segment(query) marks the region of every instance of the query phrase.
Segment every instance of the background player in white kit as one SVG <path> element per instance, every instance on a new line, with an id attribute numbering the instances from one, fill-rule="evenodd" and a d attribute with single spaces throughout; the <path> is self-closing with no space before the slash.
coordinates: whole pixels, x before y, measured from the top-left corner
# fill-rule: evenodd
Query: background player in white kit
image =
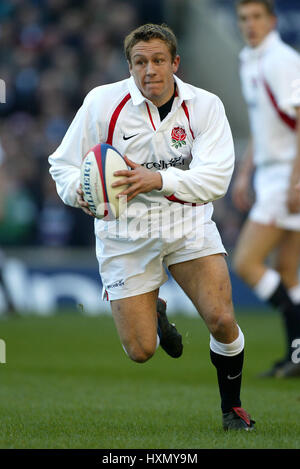
<path id="1" fill-rule="evenodd" d="M 230 281 L 224 256 L 225 250 L 211 216 L 213 211 L 211 201 L 223 196 L 227 191 L 234 165 L 234 151 L 231 133 L 222 103 L 215 95 L 182 82 L 174 75 L 178 70 L 180 59 L 176 51 L 177 41 L 172 31 L 166 26 L 147 24 L 130 33 L 125 40 L 125 51 L 131 78 L 112 84 L 98 87 L 90 92 L 76 116 L 60 146 L 49 158 L 52 176 L 56 182 L 58 192 L 65 203 L 82 208 L 86 213 L 90 213 L 79 186 L 80 165 L 86 152 L 98 142 L 112 144 L 123 154 L 130 169 L 115 174 L 124 176 L 118 185 L 129 184 L 129 189 L 122 193 L 128 196 L 128 212 L 136 201 L 143 205 L 146 215 L 151 214 L 153 203 L 159 204 L 163 215 L 169 211 L 171 206 L 181 208 L 186 201 L 194 204 L 188 209 L 191 219 L 195 222 L 194 233 L 203 232 L 202 240 L 195 244 L 185 235 L 178 239 L 143 237 L 138 238 L 105 236 L 109 221 L 95 220 L 96 248 L 105 295 L 111 302 L 112 314 L 124 349 L 132 360 L 141 363 L 152 357 L 159 343 L 170 356 L 179 357 L 182 352 L 181 336 L 167 320 L 165 303 L 158 298 L 159 287 L 167 280 L 164 265 L 192 301 L 204 320 L 211 334 L 210 345 L 211 360 L 217 370 L 223 417 L 223 429 L 228 430 L 251 430 L 255 424 L 241 406 L 240 393 L 244 351 L 244 337 L 234 318 Z M 162 166 L 167 169 L 158 171 Z"/>
<path id="2" fill-rule="evenodd" d="M 237 3 L 237 12 L 241 31 L 247 45 L 240 54 L 240 70 L 243 93 L 248 106 L 251 131 L 251 138 L 233 185 L 233 202 L 242 211 L 247 211 L 251 207 L 250 193 L 251 177 L 255 167 L 254 185 L 255 201 L 241 233 L 234 257 L 235 270 L 248 285 L 253 288 L 259 298 L 279 309 L 283 317 L 286 334 L 286 355 L 260 376 L 275 376 L 279 377 L 300 376 L 300 365 L 292 362 L 293 340 L 300 338 L 300 288 L 298 275 L 300 250 L 300 200 L 296 185 L 300 178 L 300 55 L 281 40 L 276 28 L 276 19 L 274 6 L 272 0 L 242 0 Z M 271 251 L 275 257 L 274 268 L 267 265 L 266 260 Z"/>

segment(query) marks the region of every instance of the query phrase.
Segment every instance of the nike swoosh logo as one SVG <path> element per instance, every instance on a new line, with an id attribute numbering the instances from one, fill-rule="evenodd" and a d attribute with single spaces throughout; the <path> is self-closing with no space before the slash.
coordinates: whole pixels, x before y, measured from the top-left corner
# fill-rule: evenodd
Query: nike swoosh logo
<path id="1" fill-rule="evenodd" d="M 229 375 L 227 375 L 227 377 L 229 380 L 233 380 L 239 377 L 242 373 L 242 370 L 239 374 L 233 377 L 232 377 Z"/>
<path id="2" fill-rule="evenodd" d="M 125 137 L 127 136 L 123 135 L 123 140 L 125 140 L 125 141 L 130 139 L 138 135 L 139 134 L 136 134 L 131 136 Z"/>

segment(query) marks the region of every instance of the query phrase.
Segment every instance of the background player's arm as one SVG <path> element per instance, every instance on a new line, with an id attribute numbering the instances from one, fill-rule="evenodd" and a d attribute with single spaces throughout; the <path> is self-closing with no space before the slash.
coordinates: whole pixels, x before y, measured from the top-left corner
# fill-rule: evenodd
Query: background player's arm
<path id="1" fill-rule="evenodd" d="M 299 191 L 296 186 L 300 179 L 300 107 L 296 107 L 297 117 L 297 126 L 296 130 L 297 144 L 297 151 L 293 166 L 292 174 L 291 176 L 290 187 L 288 195 L 288 208 L 290 213 L 300 213 L 300 206 Z"/>
<path id="2" fill-rule="evenodd" d="M 269 60 L 265 69 L 265 77 L 275 95 L 276 100 L 280 109 L 287 114 L 296 119 L 298 123 L 296 131 L 297 137 L 297 148 L 292 173 L 288 195 L 287 206 L 290 213 L 300 213 L 300 206 L 299 195 L 295 188 L 296 182 L 300 181 L 300 145 L 299 141 L 300 127 L 300 96 L 299 91 L 294 85 L 298 87 L 300 72 L 300 61 L 299 54 L 291 54 L 284 56 L 284 60 L 275 60 L 276 56 L 274 54 L 274 60 Z"/>
<path id="3" fill-rule="evenodd" d="M 239 164 L 237 172 L 234 181 L 232 191 L 232 199 L 235 206 L 239 211 L 244 212 L 249 210 L 251 206 L 252 201 L 251 200 L 250 191 L 251 179 L 254 167 L 253 158 L 253 142 L 252 137 L 249 141 L 243 157 Z"/>

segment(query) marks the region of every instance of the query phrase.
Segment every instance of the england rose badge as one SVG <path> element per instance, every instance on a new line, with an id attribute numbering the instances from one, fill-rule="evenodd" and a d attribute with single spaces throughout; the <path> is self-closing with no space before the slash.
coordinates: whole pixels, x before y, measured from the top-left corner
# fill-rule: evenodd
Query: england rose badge
<path id="1" fill-rule="evenodd" d="M 172 147 L 173 145 L 176 149 L 181 148 L 181 147 L 186 145 L 186 136 L 187 136 L 184 128 L 180 127 L 177 127 L 173 128 L 171 136 L 172 140 Z"/>

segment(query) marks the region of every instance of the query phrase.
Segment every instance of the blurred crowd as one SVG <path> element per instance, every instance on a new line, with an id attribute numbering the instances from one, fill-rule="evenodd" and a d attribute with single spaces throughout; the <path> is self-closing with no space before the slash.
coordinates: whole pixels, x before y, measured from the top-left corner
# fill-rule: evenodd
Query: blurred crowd
<path id="1" fill-rule="evenodd" d="M 6 103 L 0 102 L 0 246 L 86 246 L 94 244 L 93 221 L 79 210 L 65 206 L 57 196 L 54 184 L 49 176 L 48 157 L 59 145 L 69 125 L 86 94 L 95 86 L 124 79 L 128 76 L 128 68 L 123 53 L 123 38 L 130 30 L 145 22 L 166 22 L 173 26 L 180 39 L 181 20 L 174 25 L 170 24 L 165 16 L 167 0 L 0 0 L 0 84 L 5 83 Z M 216 206 L 216 218 L 225 243 L 229 247 L 234 243 L 242 220 L 231 208 L 228 196 Z M 180 6 L 184 9 L 184 0 L 173 0 L 172 4 L 181 19 Z"/>
<path id="2" fill-rule="evenodd" d="M 128 67 L 123 55 L 123 38 L 130 30 L 145 21 L 163 22 L 163 3 L 153 0 L 121 1 L 113 0 L 0 0 L 0 78 L 4 81 L 6 89 L 6 102 L 0 104 L 0 246 L 29 245 L 86 245 L 94 242 L 92 225 L 93 221 L 77 210 L 64 206 L 56 194 L 54 185 L 49 176 L 47 158 L 59 144 L 84 97 L 93 87 L 128 77 Z"/>

